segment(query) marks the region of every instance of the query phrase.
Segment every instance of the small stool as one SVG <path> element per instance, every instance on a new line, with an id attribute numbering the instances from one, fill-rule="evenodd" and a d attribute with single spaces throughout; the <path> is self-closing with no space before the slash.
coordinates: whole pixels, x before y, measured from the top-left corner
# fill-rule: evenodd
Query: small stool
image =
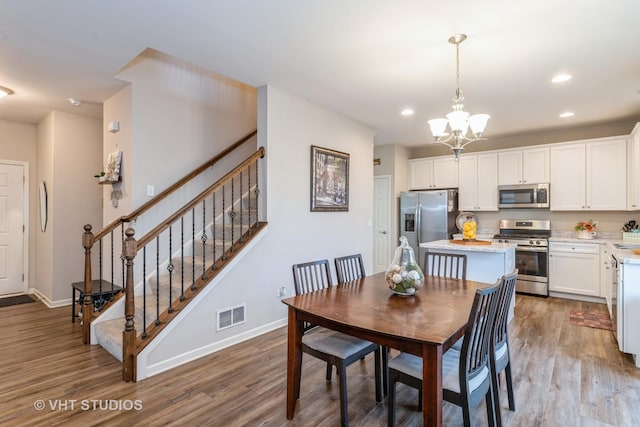
<path id="1" fill-rule="evenodd" d="M 111 282 L 104 280 L 97 279 L 92 281 L 92 291 L 91 295 L 93 299 L 94 311 L 100 311 L 105 303 L 112 300 L 114 296 L 123 291 L 124 290 L 121 286 L 113 285 Z M 84 282 L 75 282 L 71 284 L 72 288 L 72 322 L 75 323 L 76 313 L 75 305 L 77 300 L 81 307 L 84 297 Z M 79 295 L 77 298 L 76 295 L 79 291 Z"/>

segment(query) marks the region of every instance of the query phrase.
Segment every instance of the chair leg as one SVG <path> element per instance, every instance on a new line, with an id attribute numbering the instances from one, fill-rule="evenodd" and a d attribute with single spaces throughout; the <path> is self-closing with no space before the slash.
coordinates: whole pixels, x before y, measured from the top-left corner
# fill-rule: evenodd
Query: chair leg
<path id="1" fill-rule="evenodd" d="M 396 386 L 396 382 L 391 378 L 388 388 L 388 427 L 395 427 L 395 408 Z"/>
<path id="2" fill-rule="evenodd" d="M 485 398 L 487 413 L 488 422 L 490 427 L 501 426 L 501 421 L 497 421 L 498 418 L 499 420 L 500 414 L 496 413 L 495 409 L 494 392 L 492 384 L 490 384 L 489 389 L 486 394 Z"/>
<path id="3" fill-rule="evenodd" d="M 331 381 L 332 377 L 332 373 L 333 365 L 332 367 L 331 363 L 327 362 L 326 371 L 326 380 L 327 382 Z"/>
<path id="4" fill-rule="evenodd" d="M 463 414 L 463 425 L 466 427 L 471 427 L 470 415 L 471 411 L 470 405 L 468 399 L 464 402 L 462 402 L 461 406 Z"/>
<path id="5" fill-rule="evenodd" d="M 385 346 L 382 346 L 381 356 L 382 358 L 382 371 L 383 391 L 385 398 L 388 394 L 389 383 L 389 370 L 388 366 L 389 352 L 389 348 Z"/>
<path id="6" fill-rule="evenodd" d="M 381 374 L 382 376 L 381 361 L 381 349 L 378 345 L 378 350 L 375 350 L 374 354 L 375 362 L 374 360 L 375 372 L 375 386 L 376 402 L 381 402 L 383 397 L 382 394 L 382 387 L 381 380 L 382 382 Z"/>
<path id="7" fill-rule="evenodd" d="M 498 427 L 501 427 L 501 409 L 499 393 L 500 387 L 500 378 L 498 372 L 494 372 L 492 376 L 492 395 L 494 408 L 493 409 L 496 415 L 496 423 Z M 492 370 L 496 371 L 495 370 L 495 366 L 492 366 Z"/>
<path id="8" fill-rule="evenodd" d="M 510 360 L 509 362 L 505 368 L 507 388 L 508 393 L 509 407 L 510 411 L 514 411 L 516 410 L 515 403 L 515 398 L 513 388 L 513 384 L 511 371 L 510 366 Z"/>
<path id="9" fill-rule="evenodd" d="M 346 367 L 341 363 L 337 366 L 340 385 L 339 389 L 340 399 L 341 425 L 344 427 L 348 427 L 348 417 L 347 394 L 347 382 Z"/>

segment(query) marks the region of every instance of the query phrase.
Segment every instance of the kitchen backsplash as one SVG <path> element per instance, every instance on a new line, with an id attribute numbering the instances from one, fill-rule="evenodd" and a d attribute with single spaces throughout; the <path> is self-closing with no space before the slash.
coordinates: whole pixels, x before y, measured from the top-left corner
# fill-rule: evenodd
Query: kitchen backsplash
<path id="1" fill-rule="evenodd" d="M 569 237 L 574 231 L 574 226 L 580 221 L 591 220 L 599 222 L 596 231 L 601 238 L 622 239 L 622 226 L 630 220 L 635 220 L 640 224 L 640 212 L 562 212 L 533 209 L 510 209 L 493 212 L 475 212 L 478 222 L 478 233 L 487 234 L 491 233 L 497 234 L 499 221 L 503 219 L 547 219 L 551 221 L 552 236 Z"/>

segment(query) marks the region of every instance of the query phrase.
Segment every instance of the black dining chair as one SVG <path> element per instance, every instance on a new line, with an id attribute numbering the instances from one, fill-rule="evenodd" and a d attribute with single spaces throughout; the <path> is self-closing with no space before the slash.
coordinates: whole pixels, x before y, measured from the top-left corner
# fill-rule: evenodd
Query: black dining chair
<path id="1" fill-rule="evenodd" d="M 499 282 L 493 286 L 476 291 L 465 332 L 461 350 L 449 349 L 442 357 L 442 369 L 443 399 L 462 408 L 464 425 L 467 427 L 471 426 L 471 409 L 479 404 L 485 398 L 489 426 L 496 425 L 493 397 L 493 384 L 490 363 L 490 350 L 492 331 L 501 283 Z M 422 389 L 422 358 L 403 352 L 389 362 L 389 378 L 390 384 L 388 402 L 388 426 L 395 426 L 395 398 L 397 381 L 420 390 Z M 421 399 L 419 406 L 422 411 Z"/>
<path id="2" fill-rule="evenodd" d="M 463 254 L 456 254 L 435 252 L 427 251 L 425 254 L 423 268 L 423 273 L 426 275 L 466 280 L 466 266 L 467 256 Z"/>
<path id="3" fill-rule="evenodd" d="M 371 353 L 374 353 L 376 403 L 382 401 L 381 368 L 381 360 L 380 345 L 358 338 L 311 324 L 305 324 L 302 340 L 302 352 L 327 362 L 326 380 L 331 382 L 332 366 L 335 366 L 338 373 L 340 384 L 339 388 L 340 400 L 341 426 L 348 426 L 347 384 L 346 369 L 349 365 Z M 292 265 L 296 296 L 327 288 L 332 285 L 328 259 Z"/>
<path id="4" fill-rule="evenodd" d="M 518 272 L 517 268 L 512 273 L 502 276 L 501 281 L 501 285 L 494 324 L 492 338 L 491 366 L 492 372 L 494 400 L 497 424 L 498 426 L 502 426 L 500 401 L 499 394 L 499 376 L 504 370 L 505 374 L 509 405 L 510 411 L 515 411 L 515 399 L 513 387 L 513 380 L 511 371 L 510 354 L 508 335 L 508 318 L 510 302 L 514 293 Z"/>
<path id="5" fill-rule="evenodd" d="M 363 262 L 361 254 L 356 254 L 335 258 L 334 261 L 336 269 L 337 279 L 339 284 L 359 279 L 366 276 Z"/>

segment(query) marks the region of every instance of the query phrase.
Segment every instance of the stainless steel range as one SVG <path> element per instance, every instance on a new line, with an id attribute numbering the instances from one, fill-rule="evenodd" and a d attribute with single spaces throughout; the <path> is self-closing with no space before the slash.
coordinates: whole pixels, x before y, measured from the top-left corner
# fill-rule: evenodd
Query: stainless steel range
<path id="1" fill-rule="evenodd" d="M 519 271 L 516 286 L 516 292 L 544 296 L 548 296 L 548 239 L 551 235 L 550 220 L 501 220 L 499 224 L 500 234 L 495 235 L 493 241 L 501 243 L 513 243 L 518 244 L 515 251 L 516 261 L 516 267 Z"/>

